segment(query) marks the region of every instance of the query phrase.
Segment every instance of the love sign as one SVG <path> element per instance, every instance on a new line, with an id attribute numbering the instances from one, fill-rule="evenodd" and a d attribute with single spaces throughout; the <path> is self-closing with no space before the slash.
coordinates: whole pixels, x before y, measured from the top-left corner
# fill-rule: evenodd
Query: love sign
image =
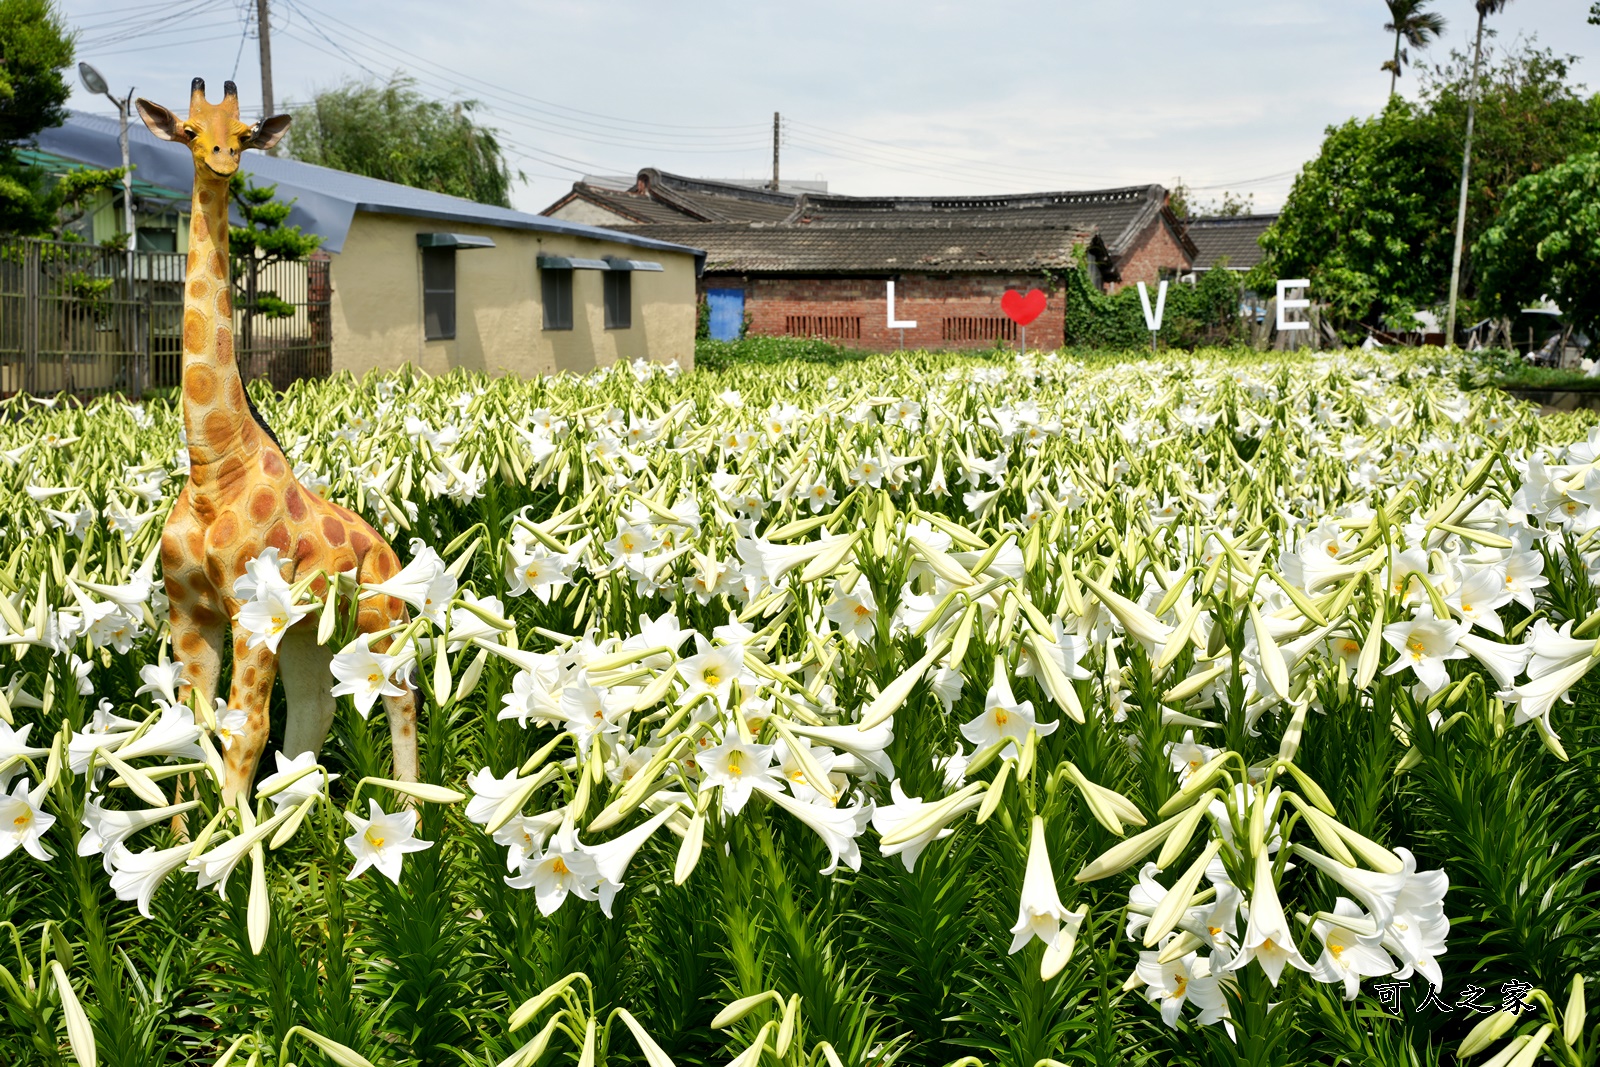
<path id="1" fill-rule="evenodd" d="M 1047 295 L 1039 290 L 1033 289 L 1024 294 L 1008 289 L 1001 298 L 1001 310 L 1009 318 L 1020 326 L 1025 327 L 1039 317 L 1047 307 Z"/>

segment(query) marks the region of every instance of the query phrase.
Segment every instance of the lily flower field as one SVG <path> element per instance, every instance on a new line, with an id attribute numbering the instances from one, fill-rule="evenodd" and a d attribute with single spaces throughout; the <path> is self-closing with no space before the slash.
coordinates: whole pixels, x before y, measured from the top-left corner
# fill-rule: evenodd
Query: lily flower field
<path id="1" fill-rule="evenodd" d="M 786 363 L 690 374 L 646 362 L 533 381 L 470 375 L 337 378 L 255 396 L 302 485 L 363 516 L 394 543 L 404 569 L 382 583 L 298 569 L 267 547 L 235 585 L 234 635 L 251 648 L 307 633 L 332 651 L 333 730 L 319 752 L 283 752 L 282 689 L 261 774 L 231 805 L 222 789 L 242 710 L 183 701 L 160 561 L 162 524 L 189 467 L 177 401 L 0 401 L 0 1064 L 31 1065 L 673 1065 L 1446 1064 L 1600 1064 L 1584 981 L 1600 972 L 1600 674 L 1600 430 L 1592 413 L 1546 416 L 1493 390 L 1463 391 L 1463 356 L 1418 355 L 954 356 L 913 353 L 836 366 Z M 420 781 L 395 769 L 379 697 L 418 692 Z M 405 603 L 407 621 L 378 635 L 358 633 L 356 606 L 378 595 Z"/>

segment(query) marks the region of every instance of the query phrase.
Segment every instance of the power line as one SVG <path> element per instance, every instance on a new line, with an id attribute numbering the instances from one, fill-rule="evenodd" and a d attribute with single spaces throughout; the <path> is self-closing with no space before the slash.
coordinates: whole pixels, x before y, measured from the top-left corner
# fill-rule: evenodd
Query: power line
<path id="1" fill-rule="evenodd" d="M 231 32 L 237 24 L 236 20 L 231 19 L 172 26 L 167 28 L 120 36 L 103 41 L 90 40 L 78 42 L 77 48 L 81 51 L 100 52 L 104 46 L 117 44 L 127 41 L 134 41 L 154 43 L 166 37 L 176 34 L 192 33 L 203 30 L 209 31 L 224 28 Z"/>
<path id="2" fill-rule="evenodd" d="M 461 71 L 450 68 L 426 57 L 380 40 L 364 28 L 353 25 L 323 11 L 321 16 L 355 34 L 366 37 L 391 52 L 410 57 L 414 61 L 433 67 L 469 82 L 474 82 L 496 91 L 523 99 L 543 108 L 549 108 L 586 118 L 596 118 L 631 126 L 660 129 L 699 130 L 766 130 L 765 123 L 756 123 L 725 125 L 691 125 L 653 122 L 619 117 L 578 109 L 512 90 Z"/>
<path id="3" fill-rule="evenodd" d="M 534 114 L 516 104 L 502 103 L 491 108 L 490 112 L 498 121 L 505 121 L 531 129 L 609 148 L 699 154 L 725 154 L 757 149 L 766 145 L 758 136 L 746 136 L 739 139 L 719 142 L 690 141 L 703 147 L 690 147 L 670 140 L 644 139 L 635 133 L 627 137 L 608 136 L 592 136 L 575 128 L 564 126 Z M 450 94 L 461 94 L 460 86 L 438 80 L 425 73 L 410 76 L 417 84 Z M 289 34 L 297 42 L 336 58 L 341 55 L 300 34 Z"/>
<path id="4" fill-rule="evenodd" d="M 170 41 L 156 44 L 110 49 L 96 49 L 96 56 L 119 55 L 217 41 L 225 43 L 232 40 L 232 33 L 222 35 L 212 34 L 189 39 Z"/>
<path id="5" fill-rule="evenodd" d="M 163 26 L 175 23 L 181 24 L 218 6 L 224 0 L 200 0 L 157 17 L 145 19 L 128 26 L 119 28 L 105 27 L 100 34 L 88 34 L 80 44 L 91 46 L 113 43 L 154 32 Z"/>

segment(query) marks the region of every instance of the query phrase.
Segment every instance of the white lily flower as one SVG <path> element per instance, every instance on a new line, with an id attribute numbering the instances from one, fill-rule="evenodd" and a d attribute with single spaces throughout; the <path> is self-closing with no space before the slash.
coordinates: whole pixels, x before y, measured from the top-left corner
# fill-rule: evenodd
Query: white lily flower
<path id="1" fill-rule="evenodd" d="M 112 869 L 111 887 L 119 900 L 137 901 L 138 909 L 145 918 L 151 918 L 150 905 L 155 891 L 166 877 L 187 863 L 192 847 L 188 842 L 166 849 L 159 850 L 148 848 L 138 853 L 133 853 L 120 843 L 112 848 L 110 857 Z"/>
<path id="2" fill-rule="evenodd" d="M 1275 988 L 1286 963 L 1309 973 L 1313 966 L 1304 959 L 1294 941 L 1291 929 L 1283 912 L 1272 877 L 1272 861 L 1264 849 L 1257 857 L 1254 884 L 1250 900 L 1248 925 L 1239 952 L 1228 964 L 1227 970 L 1238 970 L 1257 960 Z"/>
<path id="3" fill-rule="evenodd" d="M 721 787 L 721 804 L 727 815 L 738 815 L 749 799 L 753 789 L 771 782 L 773 773 L 770 766 L 774 756 L 773 746 L 743 743 L 731 737 L 720 745 L 702 750 L 695 758 L 701 773 L 701 788 Z"/>
<path id="4" fill-rule="evenodd" d="M 678 809 L 673 805 L 664 809 L 639 826 L 615 839 L 602 843 L 579 846 L 592 858 L 599 881 L 596 892 L 603 912 L 608 918 L 612 918 L 612 904 L 616 894 L 623 886 L 623 878 L 628 866 L 639 849 Z"/>
<path id="5" fill-rule="evenodd" d="M 15 783 L 12 793 L 8 796 L 0 794 L 0 861 L 20 847 L 35 859 L 43 862 L 52 859 L 53 855 L 42 846 L 41 837 L 55 824 L 55 817 L 43 811 L 40 806 L 44 789 L 30 792 L 28 778 L 22 778 Z"/>
<path id="6" fill-rule="evenodd" d="M 100 855 L 107 875 L 114 873 L 112 859 L 115 849 L 135 833 L 196 808 L 200 802 L 194 801 L 155 808 L 124 811 L 105 809 L 92 797 L 86 802 L 82 822 L 84 830 L 79 839 L 77 854 L 82 857 Z"/>
<path id="7" fill-rule="evenodd" d="M 380 696 L 402 696 L 405 691 L 390 678 L 400 662 L 397 656 L 378 653 L 369 648 L 364 639 L 358 638 L 333 657 L 331 663 L 331 673 L 337 681 L 331 691 L 334 696 L 351 695 L 357 711 L 365 719 Z"/>
<path id="8" fill-rule="evenodd" d="M 977 807 L 982 803 L 983 795 L 979 792 L 950 811 L 945 825 L 935 826 L 913 838 L 895 845 L 885 845 L 880 842 L 880 852 L 886 856 L 899 855 L 907 871 L 912 872 L 923 850 L 934 841 L 950 837 L 955 831 L 947 825 L 967 811 Z M 886 835 L 913 819 L 937 802 L 924 803 L 920 798 L 907 796 L 898 778 L 891 783 L 892 804 L 875 807 L 872 818 L 872 826 L 881 836 Z"/>
<path id="9" fill-rule="evenodd" d="M 433 842 L 421 840 L 414 836 L 418 813 L 412 810 L 386 814 L 375 799 L 369 799 L 369 819 L 364 819 L 347 810 L 343 816 L 356 832 L 344 841 L 357 861 L 345 880 L 353 880 L 370 867 L 375 867 L 398 886 L 404 855 L 432 847 Z"/>
<path id="10" fill-rule="evenodd" d="M 318 764 L 316 754 L 308 751 L 289 759 L 280 750 L 274 754 L 276 772 L 260 780 L 257 787 L 258 795 L 270 794 L 276 810 L 297 806 L 314 796 L 325 792 L 328 784 L 341 775 L 308 770 Z"/>
<path id="11" fill-rule="evenodd" d="M 1349 927 L 1319 917 L 1313 924 L 1313 932 L 1325 948 L 1310 973 L 1319 981 L 1330 984 L 1344 984 L 1344 999 L 1353 1001 L 1358 994 L 1361 978 L 1391 975 L 1395 971 L 1394 961 L 1381 947 L 1381 934 L 1364 935 Z M 1333 914 L 1367 922 L 1372 922 L 1354 902 L 1343 896 L 1336 899 Z"/>
<path id="12" fill-rule="evenodd" d="M 830 854 L 831 862 L 819 872 L 824 875 L 832 875 L 841 862 L 855 871 L 860 871 L 861 857 L 857 840 L 870 822 L 874 809 L 872 801 L 858 802 L 854 807 L 839 807 L 808 803 L 792 798 L 769 780 L 756 786 L 774 803 L 805 824 L 821 837 Z"/>
<path id="13" fill-rule="evenodd" d="M 1019 751 L 1030 729 L 1036 730 L 1040 737 L 1047 736 L 1059 727 L 1059 721 L 1037 723 L 1032 701 L 1017 701 L 1004 670 L 997 664 L 993 682 L 986 696 L 984 712 L 960 727 L 963 736 L 980 749 L 1006 739 L 1014 741 Z"/>
<path id="14" fill-rule="evenodd" d="M 599 877 L 593 857 L 576 844 L 565 832 L 558 832 L 550 841 L 545 851 L 525 864 L 518 875 L 504 879 L 511 888 L 534 888 L 537 906 L 541 913 L 548 916 L 560 907 L 570 893 L 584 900 L 596 900 Z"/>
<path id="15" fill-rule="evenodd" d="M 1386 625 L 1383 632 L 1384 640 L 1399 652 L 1397 660 L 1383 671 L 1388 676 L 1409 669 L 1413 670 L 1419 682 L 1431 693 L 1440 690 L 1450 680 L 1444 662 L 1465 658 L 1470 654 L 1459 646 L 1460 639 L 1470 631 L 1471 623 L 1451 623 L 1424 613 L 1409 621 Z"/>

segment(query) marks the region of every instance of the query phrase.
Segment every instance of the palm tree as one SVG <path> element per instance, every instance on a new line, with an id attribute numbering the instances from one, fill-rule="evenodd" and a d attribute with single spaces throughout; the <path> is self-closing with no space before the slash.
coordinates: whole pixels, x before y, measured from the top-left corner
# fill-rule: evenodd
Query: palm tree
<path id="1" fill-rule="evenodd" d="M 1379 69 L 1391 71 L 1391 98 L 1395 92 L 1403 64 L 1409 62 L 1409 53 L 1403 44 L 1413 49 L 1422 49 L 1441 35 L 1447 23 L 1442 15 L 1424 10 L 1432 0 L 1386 0 L 1391 18 L 1384 28 L 1395 35 L 1394 56 Z"/>
<path id="2" fill-rule="evenodd" d="M 1454 343 L 1454 337 L 1466 216 L 1472 142 L 1475 120 L 1475 106 L 1478 87 L 1483 32 L 1486 18 L 1503 10 L 1511 0 L 1475 0 L 1478 17 L 1471 82 L 1468 91 L 1468 115 L 1459 193 L 1458 212 L 1455 236 L 1446 325 L 1445 344 L 1451 347 Z"/>

